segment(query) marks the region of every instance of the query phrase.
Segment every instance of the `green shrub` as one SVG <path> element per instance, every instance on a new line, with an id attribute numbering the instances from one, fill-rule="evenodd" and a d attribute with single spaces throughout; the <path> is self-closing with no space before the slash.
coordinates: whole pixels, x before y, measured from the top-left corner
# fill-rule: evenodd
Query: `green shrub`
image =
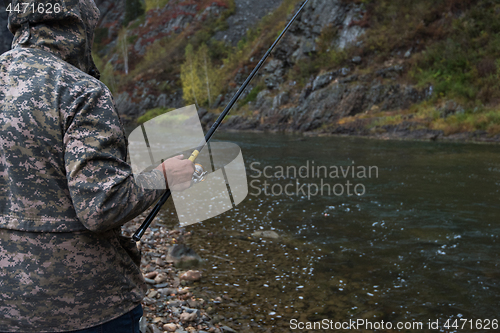
<path id="1" fill-rule="evenodd" d="M 143 4 L 141 0 L 126 0 L 125 3 L 125 15 L 123 25 L 126 27 L 129 23 L 137 18 L 143 14 L 144 14 L 144 9 Z"/>
<path id="2" fill-rule="evenodd" d="M 500 5 L 496 5 L 490 1 L 475 1 L 478 2 L 460 17 L 453 19 L 446 39 L 436 41 L 417 57 L 414 65 L 410 73 L 412 77 L 416 79 L 420 86 L 432 84 L 435 88 L 437 96 L 460 99 L 471 104 L 487 104 L 500 97 L 500 87 L 495 83 L 499 80 L 497 60 L 500 49 Z"/>
<path id="3" fill-rule="evenodd" d="M 245 97 L 245 98 L 239 101 L 239 105 L 242 106 L 247 104 L 256 100 L 257 96 L 265 87 L 263 84 L 259 84 L 253 88 Z"/>
<path id="4" fill-rule="evenodd" d="M 156 117 L 166 113 L 175 109 L 171 108 L 163 108 L 159 107 L 161 108 L 157 108 L 149 110 L 143 115 L 138 118 L 137 121 L 140 124 L 142 124 Z"/>
<path id="5" fill-rule="evenodd" d="M 163 8 L 168 4 L 169 0 L 145 0 L 145 10 L 146 12 L 150 10 L 162 9 Z"/>
<path id="6" fill-rule="evenodd" d="M 102 42 L 106 39 L 108 38 L 109 29 L 104 27 L 99 27 L 95 29 L 94 38 L 94 43 L 99 49 L 102 45 Z"/>

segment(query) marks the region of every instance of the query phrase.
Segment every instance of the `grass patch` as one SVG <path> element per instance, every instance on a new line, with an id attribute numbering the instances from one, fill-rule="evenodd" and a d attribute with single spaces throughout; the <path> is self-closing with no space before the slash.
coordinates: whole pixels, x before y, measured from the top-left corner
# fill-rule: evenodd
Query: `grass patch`
<path id="1" fill-rule="evenodd" d="M 171 108 L 156 108 L 154 109 L 148 110 L 146 113 L 138 118 L 137 121 L 140 125 L 152 119 L 175 109 Z M 187 118 L 183 119 L 177 119 L 180 121 L 186 120 Z"/>
<path id="2" fill-rule="evenodd" d="M 487 134 L 494 135 L 500 133 L 500 110 L 488 110 L 481 112 L 471 112 L 458 115 L 453 115 L 443 119 L 439 119 L 432 124 L 432 129 L 443 130 L 444 134 L 447 135 L 463 132 L 472 132 L 478 130 L 489 132 Z"/>
<path id="3" fill-rule="evenodd" d="M 247 35 L 240 41 L 236 47 L 232 48 L 228 48 L 227 54 L 225 58 L 222 62 L 223 66 L 223 80 L 227 83 L 231 82 L 239 69 L 247 65 L 251 67 L 256 64 L 256 59 L 260 58 L 274 41 L 277 36 L 286 25 L 288 16 L 293 11 L 300 0 L 284 0 L 280 6 L 274 11 L 265 16 L 257 25 L 256 27 L 247 31 Z M 251 57 L 255 60 L 250 61 Z"/>
<path id="4" fill-rule="evenodd" d="M 169 0 L 145 0 L 145 11 L 161 9 L 165 7 L 169 2 Z"/>
<path id="5" fill-rule="evenodd" d="M 259 84 L 253 88 L 245 97 L 245 98 L 241 100 L 238 102 L 240 106 L 242 106 L 254 101 L 255 101 L 258 95 L 265 87 L 263 84 Z"/>
<path id="6" fill-rule="evenodd" d="M 500 4 L 490 1 L 475 1 L 474 5 L 460 17 L 454 19 L 450 24 L 448 38 L 435 42 L 417 57 L 410 73 L 415 80 L 421 85 L 433 85 L 437 95 L 441 97 L 445 96 L 462 100 L 470 105 L 497 105 L 500 99 L 500 88 L 497 84 L 499 77 L 498 67 L 499 63 L 497 59 L 500 51 Z"/>

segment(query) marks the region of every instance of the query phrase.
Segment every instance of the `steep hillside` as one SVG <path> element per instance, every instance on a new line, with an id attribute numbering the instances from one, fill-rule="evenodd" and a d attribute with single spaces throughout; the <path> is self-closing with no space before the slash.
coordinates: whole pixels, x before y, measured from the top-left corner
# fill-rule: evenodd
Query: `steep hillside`
<path id="1" fill-rule="evenodd" d="M 238 129 L 292 131 L 321 134 L 349 134 L 388 137 L 438 139 L 442 138 L 496 141 L 500 130 L 500 118 L 498 114 L 499 90 L 496 85 L 497 69 L 499 7 L 494 1 L 400 1 L 378 0 L 351 1 L 339 0 L 328 1 L 312 0 L 289 33 L 282 41 L 265 67 L 245 93 L 225 124 L 226 128 Z M 164 7 L 152 9 L 127 28 L 130 74 L 124 75 L 123 54 L 109 42 L 103 58 L 113 68 L 111 81 L 120 82 L 114 86 L 119 108 L 127 121 L 132 121 L 153 108 L 152 113 L 140 119 L 147 120 L 153 115 L 190 103 L 199 103 L 204 123 L 210 123 L 243 81 L 301 2 L 292 0 L 252 2 L 242 0 L 211 2 L 184 2 L 171 0 Z M 214 88 L 207 94 L 198 89 L 193 95 L 181 72 L 186 60 L 186 50 L 189 43 L 194 55 L 204 43 L 208 45 L 209 59 L 215 68 L 216 78 L 210 78 Z M 204 80 L 203 72 L 198 74 L 200 81 Z"/>
<path id="2" fill-rule="evenodd" d="M 349 134 L 394 138 L 457 139 L 498 141 L 500 130 L 500 88 L 497 84 L 500 47 L 500 4 L 491 0 L 352 0 L 312 0 L 238 103 L 224 126 L 231 129 L 288 131 L 315 134 Z M 302 2 L 297 0 L 202 0 L 198 1 L 164 0 L 146 0 L 141 11 L 139 0 L 97 0 L 102 16 L 96 35 L 96 61 L 103 75 L 102 79 L 114 92 L 118 108 L 125 122 L 132 125 L 173 108 L 197 103 L 204 123 L 210 123 L 237 89 Z M 132 20 L 124 27 L 125 19 Z"/>

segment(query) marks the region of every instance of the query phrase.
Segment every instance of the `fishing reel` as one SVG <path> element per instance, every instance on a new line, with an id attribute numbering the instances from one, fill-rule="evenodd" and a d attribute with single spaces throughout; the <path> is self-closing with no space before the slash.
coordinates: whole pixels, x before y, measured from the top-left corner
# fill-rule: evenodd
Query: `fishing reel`
<path id="1" fill-rule="evenodd" d="M 205 180 L 205 176 L 206 176 L 208 172 L 204 170 L 204 169 L 201 164 L 195 163 L 194 166 L 195 166 L 195 170 L 192 177 L 192 183 L 194 184 L 199 183 Z"/>

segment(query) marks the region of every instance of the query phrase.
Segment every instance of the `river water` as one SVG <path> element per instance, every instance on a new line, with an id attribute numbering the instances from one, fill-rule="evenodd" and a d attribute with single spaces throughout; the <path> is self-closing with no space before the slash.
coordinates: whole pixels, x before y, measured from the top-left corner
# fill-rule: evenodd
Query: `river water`
<path id="1" fill-rule="evenodd" d="M 405 331 L 402 327 L 417 329 L 412 331 L 477 331 L 481 328 L 495 331 L 500 309 L 499 224 L 500 147 L 491 145 L 368 140 L 359 138 L 307 137 L 289 135 L 242 133 L 217 133 L 217 140 L 234 142 L 241 147 L 250 185 L 248 197 L 235 208 L 219 216 L 188 227 L 193 234 L 188 243 L 206 260 L 202 268 L 205 278 L 195 286 L 200 291 L 215 298 L 221 296 L 213 313 L 239 332 L 308 332 L 307 325 L 326 319 L 330 328 L 347 331 L 345 322 L 363 320 L 354 331 Z M 276 239 L 251 236 L 256 231 L 273 231 L 280 236 Z M 171 203 L 163 211 L 164 215 L 173 215 Z M 327 326 L 323 326 L 313 331 L 326 331 Z"/>

